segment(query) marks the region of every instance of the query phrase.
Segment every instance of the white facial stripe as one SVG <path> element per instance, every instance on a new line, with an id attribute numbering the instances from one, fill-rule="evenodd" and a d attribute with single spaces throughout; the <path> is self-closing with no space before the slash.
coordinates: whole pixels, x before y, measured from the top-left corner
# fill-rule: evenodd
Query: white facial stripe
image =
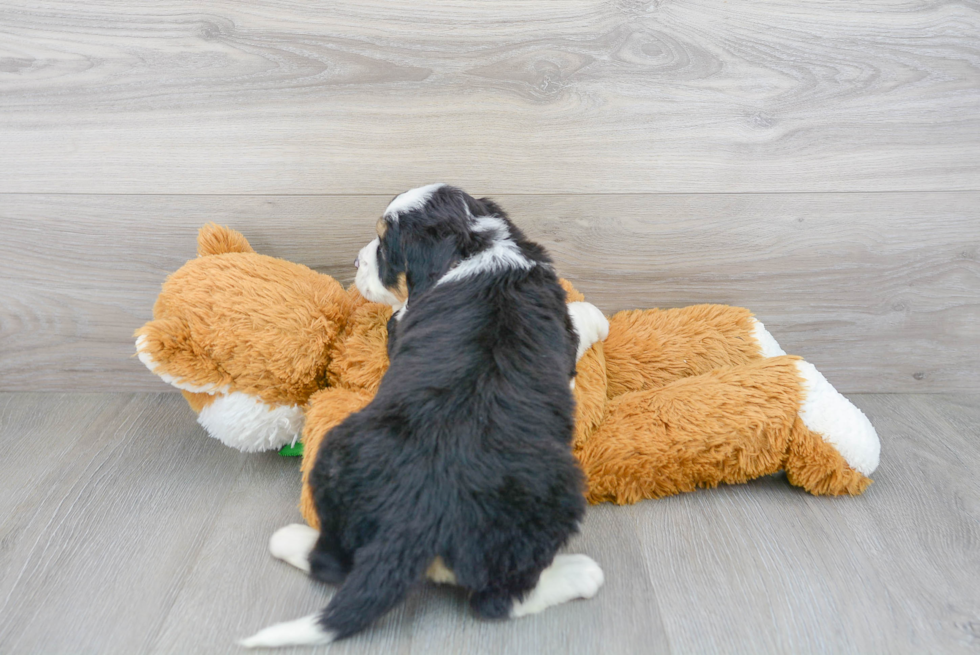
<path id="1" fill-rule="evenodd" d="M 461 262 L 437 281 L 437 285 L 459 280 L 482 273 L 514 269 L 530 270 L 536 263 L 527 259 L 511 237 L 505 220 L 495 216 L 483 216 L 475 219 L 472 229 L 478 232 L 494 232 L 492 245 L 485 250 Z"/>
<path id="2" fill-rule="evenodd" d="M 422 208 L 435 191 L 446 185 L 443 183 L 436 183 L 412 189 L 403 193 L 398 196 L 389 204 L 384 213 L 384 217 L 389 218 L 395 222 L 397 222 L 399 214 L 415 209 Z"/>
<path id="3" fill-rule="evenodd" d="M 362 295 L 370 301 L 389 305 L 399 310 L 403 304 L 382 282 L 377 263 L 377 256 L 380 239 L 376 238 L 360 250 L 358 257 L 358 267 L 355 279 L 355 284 Z"/>

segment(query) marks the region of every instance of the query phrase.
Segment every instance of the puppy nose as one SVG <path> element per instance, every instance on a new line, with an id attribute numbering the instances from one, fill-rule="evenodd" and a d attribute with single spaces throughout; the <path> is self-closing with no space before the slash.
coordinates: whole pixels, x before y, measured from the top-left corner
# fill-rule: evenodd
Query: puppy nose
<path id="1" fill-rule="evenodd" d="M 354 263 L 355 268 L 359 268 L 359 256 L 355 258 Z"/>

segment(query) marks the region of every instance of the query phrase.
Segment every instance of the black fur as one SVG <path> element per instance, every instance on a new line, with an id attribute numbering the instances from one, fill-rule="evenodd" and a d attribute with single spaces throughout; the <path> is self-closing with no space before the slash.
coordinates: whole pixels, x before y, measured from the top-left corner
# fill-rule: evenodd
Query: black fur
<path id="1" fill-rule="evenodd" d="M 488 200 L 477 200 L 452 187 L 442 187 L 421 208 L 390 219 L 379 249 L 379 271 L 386 286 L 395 286 L 400 272 L 407 276 L 409 295 L 405 315 L 389 324 L 391 364 L 372 403 L 347 419 L 325 437 L 310 478 L 322 532 L 310 559 L 312 576 L 343 585 L 320 616 L 321 625 L 339 639 L 357 632 L 402 600 L 437 555 L 441 557 L 460 585 L 472 591 L 471 605 L 481 617 L 507 617 L 513 602 L 530 591 L 558 551 L 576 531 L 584 510 L 583 477 L 570 451 L 575 405 L 568 385 L 575 363 L 576 337 L 566 310 L 566 299 L 543 248 L 527 240 L 498 207 Z M 472 231 L 472 218 L 491 214 L 504 219 L 524 257 L 536 263 L 530 270 L 508 269 L 435 285 L 452 266 L 492 245 L 492 234 Z"/>

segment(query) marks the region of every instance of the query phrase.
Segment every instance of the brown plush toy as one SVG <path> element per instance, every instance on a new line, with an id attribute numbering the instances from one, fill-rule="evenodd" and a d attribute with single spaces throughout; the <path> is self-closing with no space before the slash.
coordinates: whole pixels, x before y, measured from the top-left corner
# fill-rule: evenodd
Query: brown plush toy
<path id="1" fill-rule="evenodd" d="M 869 485 L 879 457 L 879 442 L 871 423 L 808 362 L 787 355 L 748 310 L 720 305 L 701 305 L 679 309 L 622 311 L 609 318 L 608 338 L 593 344 L 579 359 L 574 392 L 578 408 L 573 448 L 586 475 L 589 502 L 630 503 L 724 483 L 738 483 L 785 469 L 788 481 L 814 494 L 859 494 Z M 306 478 L 328 429 L 371 401 L 387 365 L 386 327 L 392 308 L 365 301 L 353 286 L 346 293 L 336 281 L 304 267 L 253 253 L 242 235 L 225 228 L 206 226 L 199 237 L 200 256 L 169 277 L 154 310 L 155 319 L 137 332 L 137 353 L 150 369 L 183 391 L 209 433 L 242 450 L 271 449 L 293 441 L 305 417 L 301 508 L 307 522 L 318 527 Z M 569 302 L 583 300 L 582 295 L 565 282 Z"/>
<path id="2" fill-rule="evenodd" d="M 168 277 L 154 306 L 154 319 L 135 332 L 137 356 L 151 371 L 182 391 L 206 431 L 227 445 L 248 452 L 276 449 L 299 438 L 304 421 L 304 408 L 311 394 L 325 385 L 330 357 L 354 307 L 350 296 L 339 283 L 304 266 L 255 253 L 241 233 L 209 223 L 198 232 L 198 256 Z"/>

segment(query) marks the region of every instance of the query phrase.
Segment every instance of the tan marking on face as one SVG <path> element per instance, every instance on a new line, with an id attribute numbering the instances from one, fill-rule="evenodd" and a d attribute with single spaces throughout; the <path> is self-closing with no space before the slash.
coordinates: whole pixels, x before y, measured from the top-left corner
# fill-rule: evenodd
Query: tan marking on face
<path id="1" fill-rule="evenodd" d="M 406 273 L 398 273 L 397 284 L 394 288 L 389 289 L 403 304 L 407 299 L 408 295 L 407 278 Z"/>
<path id="2" fill-rule="evenodd" d="M 383 217 L 378 219 L 376 226 L 376 232 L 379 237 L 383 239 L 385 235 L 387 228 L 387 223 Z"/>
<path id="3" fill-rule="evenodd" d="M 426 578 L 438 584 L 451 584 L 455 585 L 457 581 L 454 572 L 447 568 L 441 557 L 437 555 L 431 563 L 425 573 Z"/>

